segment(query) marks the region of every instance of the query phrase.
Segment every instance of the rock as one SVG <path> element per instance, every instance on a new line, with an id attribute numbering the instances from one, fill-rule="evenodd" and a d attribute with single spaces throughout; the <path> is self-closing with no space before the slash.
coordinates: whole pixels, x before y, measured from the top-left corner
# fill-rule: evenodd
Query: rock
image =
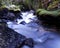
<path id="1" fill-rule="evenodd" d="M 24 45 L 21 47 L 26 46 L 27 46 L 31 48 L 35 47 L 31 45 L 34 45 L 33 40 L 30 38 L 29 38 L 25 40 L 22 45 Z M 20 48 L 20 46 L 18 47 Z"/>
<path id="2" fill-rule="evenodd" d="M 1 26 L 0 31 L 0 48 L 20 48 L 24 46 L 25 45 L 26 45 L 31 48 L 32 48 L 34 44 L 32 39 L 31 38 L 27 38 L 24 36 L 18 33 L 11 29 L 7 27 L 5 22 L 0 22 L 0 28 Z"/>
<path id="3" fill-rule="evenodd" d="M 9 10 L 6 8 L 2 8 L 4 9 L 0 9 L 0 18 L 4 18 L 2 17 L 5 16 L 8 14 Z"/>
<path id="4" fill-rule="evenodd" d="M 21 13 L 20 13 L 20 9 L 18 9 L 20 7 L 14 6 L 13 4 L 12 6 L 9 7 L 6 6 L 6 7 L 4 7 L 2 6 L 2 7 L 0 7 L 0 19 L 10 20 L 10 21 L 13 21 L 16 20 L 17 18 L 22 19 L 22 17 L 20 16 Z M 12 6 L 13 6 L 13 7 Z M 10 8 L 11 7 L 11 8 Z M 14 8 L 13 7 L 14 7 Z"/>
<path id="5" fill-rule="evenodd" d="M 13 13 L 15 15 L 15 19 L 20 18 L 18 19 L 22 19 L 23 18 L 19 15 L 21 15 L 20 11 L 16 11 L 10 10 L 10 13 Z"/>
<path id="6" fill-rule="evenodd" d="M 9 12 L 6 17 L 8 19 L 6 20 L 14 21 L 15 20 L 15 16 L 14 13 Z"/>
<path id="7" fill-rule="evenodd" d="M 45 10 L 43 9 L 39 9 L 37 12 L 37 16 L 39 21 L 41 21 L 41 24 L 45 27 L 54 29 L 58 31 L 60 30 L 60 24 L 59 26 L 60 22 L 60 10 L 50 11 Z"/>
<path id="8" fill-rule="evenodd" d="M 26 23 L 27 22 L 23 21 L 19 24 L 21 24 L 25 25 Z"/>

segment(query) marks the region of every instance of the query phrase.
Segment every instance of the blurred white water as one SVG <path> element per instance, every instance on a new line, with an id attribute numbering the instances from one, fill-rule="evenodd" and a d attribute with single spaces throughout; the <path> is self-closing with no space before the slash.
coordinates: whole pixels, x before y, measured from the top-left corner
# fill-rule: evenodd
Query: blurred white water
<path id="1" fill-rule="evenodd" d="M 8 26 L 13 29 L 19 33 L 25 35 L 28 39 L 29 37 L 34 39 L 36 42 L 42 42 L 43 43 L 46 39 L 47 41 L 48 35 L 44 35 L 46 32 L 41 26 L 36 23 L 37 19 L 36 15 L 33 15 L 34 12 L 32 11 L 28 11 L 30 12 L 22 12 L 22 15 L 21 15 L 23 19 L 17 19 L 18 22 L 15 24 L 15 22 L 7 22 Z M 25 25 L 21 24 L 20 24 L 23 20 L 26 24 Z M 40 36 L 41 36 L 41 37 L 40 38 Z M 37 41 L 37 40 L 38 40 L 39 41 Z"/>
<path id="2" fill-rule="evenodd" d="M 36 15 L 33 15 L 34 12 L 32 11 L 28 11 L 30 12 L 24 12 L 20 13 L 23 15 L 21 15 L 23 19 L 17 19 L 18 23 L 17 21 L 18 24 L 23 21 L 26 21 L 24 22 L 28 23 L 34 20 L 37 20 L 36 17 L 37 19 Z"/>
<path id="3" fill-rule="evenodd" d="M 60 37 L 57 35 L 53 33 L 48 32 L 50 31 L 45 31 L 43 27 L 40 25 L 39 25 L 36 23 L 37 19 L 36 15 L 33 15 L 34 12 L 30 11 L 28 12 L 22 12 L 22 15 L 20 15 L 24 18 L 22 19 L 17 19 L 18 22 L 17 23 L 13 22 L 7 22 L 8 26 L 9 27 L 16 31 L 16 32 L 21 34 L 27 37 L 28 38 L 32 38 L 36 43 L 35 47 L 33 48 L 60 48 Z M 23 20 L 26 24 L 25 25 L 21 24 L 20 24 Z M 23 48 L 29 48 L 25 46 L 24 46 Z"/>
<path id="4" fill-rule="evenodd" d="M 39 40 L 38 38 L 40 38 L 38 37 L 44 34 L 45 33 L 42 33 L 43 32 L 45 31 L 41 28 L 42 29 L 41 33 L 40 34 L 40 29 L 39 31 L 40 26 L 36 23 L 37 19 L 36 15 L 33 15 L 34 12 L 30 11 L 28 12 L 22 12 L 22 15 L 21 15 L 23 19 L 17 19 L 18 22 L 16 24 L 13 22 L 7 22 L 8 26 L 13 29 L 19 33 L 25 35 L 28 39 L 29 37 L 32 38 L 36 41 Z M 26 24 L 25 25 L 21 24 L 20 24 L 23 20 Z M 33 36 L 32 37 L 32 35 L 33 35 Z M 44 37 L 43 38 L 44 40 Z M 42 40 L 42 42 L 43 42 L 43 41 Z M 37 39 L 37 40 L 36 40 L 36 39 Z"/>

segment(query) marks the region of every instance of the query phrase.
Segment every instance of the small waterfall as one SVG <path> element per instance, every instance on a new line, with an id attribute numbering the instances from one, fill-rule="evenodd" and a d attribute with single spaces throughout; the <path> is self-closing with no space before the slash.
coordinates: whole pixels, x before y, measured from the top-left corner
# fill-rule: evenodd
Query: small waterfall
<path id="1" fill-rule="evenodd" d="M 13 22 L 7 22 L 8 26 L 9 27 L 16 31 L 17 32 L 27 37 L 28 38 L 33 38 L 35 42 L 43 43 L 49 39 L 50 38 L 52 38 L 48 36 L 50 36 L 50 33 L 49 32 L 44 30 L 42 26 L 41 28 L 40 24 L 39 26 L 36 21 L 38 20 L 36 16 L 37 15 L 32 14 L 35 12 L 31 11 L 28 11 L 30 12 L 21 12 L 21 15 L 22 19 L 17 19 L 17 23 Z M 21 24 L 21 22 L 22 22 L 22 23 Z M 47 32 L 48 32 L 48 33 L 47 34 Z"/>
<path id="2" fill-rule="evenodd" d="M 17 24 L 21 23 L 23 20 L 25 23 L 29 23 L 35 20 L 37 20 L 36 17 L 37 19 L 36 15 L 33 15 L 34 11 L 30 10 L 32 11 L 26 12 L 22 12 L 21 14 L 23 15 L 21 15 L 23 19 L 17 19 Z"/>

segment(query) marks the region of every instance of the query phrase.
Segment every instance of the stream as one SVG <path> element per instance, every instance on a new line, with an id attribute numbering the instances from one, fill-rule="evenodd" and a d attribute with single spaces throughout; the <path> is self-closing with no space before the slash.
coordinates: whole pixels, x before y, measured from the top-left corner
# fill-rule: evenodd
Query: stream
<path id="1" fill-rule="evenodd" d="M 52 32 L 48 31 L 45 30 L 42 26 L 43 25 L 38 24 L 38 20 L 36 16 L 37 15 L 32 14 L 35 12 L 32 10 L 31 11 L 21 12 L 21 15 L 20 16 L 24 19 L 17 19 L 17 22 L 13 22 L 9 21 L 7 23 L 9 28 L 10 28 L 16 31 L 16 32 L 21 34 L 27 37 L 28 38 L 32 38 L 35 42 L 34 48 L 60 48 L 60 39 L 59 35 L 56 34 Z M 27 48 L 29 47 L 25 47 L 23 48 Z"/>

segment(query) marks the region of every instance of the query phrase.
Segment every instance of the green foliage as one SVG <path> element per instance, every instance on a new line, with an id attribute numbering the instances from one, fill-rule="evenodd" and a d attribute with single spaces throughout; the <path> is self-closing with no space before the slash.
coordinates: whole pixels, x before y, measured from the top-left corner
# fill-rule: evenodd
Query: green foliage
<path id="1" fill-rule="evenodd" d="M 4 5 L 0 7 L 0 9 L 6 8 L 10 10 L 19 11 L 20 11 L 20 7 L 19 9 L 20 6 L 13 5 L 9 5 L 9 6 Z"/>
<path id="2" fill-rule="evenodd" d="M 60 10 L 50 11 L 42 9 L 38 9 L 37 11 L 38 15 L 47 15 L 58 16 L 60 15 Z"/>
<path id="3" fill-rule="evenodd" d="M 50 9 L 54 9 L 58 7 L 58 5 L 59 1 L 54 1 L 53 3 L 49 5 L 47 9 L 49 10 Z"/>
<path id="4" fill-rule="evenodd" d="M 0 6 L 8 6 L 9 7 L 11 5 L 15 5 L 22 7 L 24 6 L 21 4 L 25 4 L 24 5 L 29 7 L 29 9 L 34 8 L 32 9 L 38 10 L 36 9 L 43 8 L 48 10 L 52 10 L 58 8 L 58 6 L 59 0 L 49 0 L 51 1 L 47 0 L 0 0 Z M 20 6 L 20 5 L 21 5 L 22 6 Z"/>
<path id="5" fill-rule="evenodd" d="M 3 5 L 7 5 L 8 6 L 12 4 L 12 1 L 10 0 L 1 0 L 1 4 Z"/>
<path id="6" fill-rule="evenodd" d="M 18 5 L 14 5 L 12 1 L 13 0 L 0 0 L 2 5 L 1 5 L 0 9 L 7 8 L 10 10 L 19 11 L 20 11 L 20 6 Z"/>

